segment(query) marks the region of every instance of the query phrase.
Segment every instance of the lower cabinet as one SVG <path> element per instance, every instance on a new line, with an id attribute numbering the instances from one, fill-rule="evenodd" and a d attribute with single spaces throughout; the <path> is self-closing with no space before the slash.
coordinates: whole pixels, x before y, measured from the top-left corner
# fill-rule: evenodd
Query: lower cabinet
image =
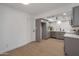
<path id="1" fill-rule="evenodd" d="M 56 37 L 56 33 L 54 32 L 50 32 L 50 37 L 56 38 L 54 37 Z"/>
<path id="2" fill-rule="evenodd" d="M 65 55 L 70 56 L 79 56 L 79 38 L 75 38 L 65 37 L 64 42 L 64 47 Z"/>
<path id="3" fill-rule="evenodd" d="M 50 37 L 51 37 L 59 39 L 64 39 L 64 36 L 65 32 L 60 32 L 56 31 L 58 32 L 53 31 L 51 32 L 50 33 Z"/>

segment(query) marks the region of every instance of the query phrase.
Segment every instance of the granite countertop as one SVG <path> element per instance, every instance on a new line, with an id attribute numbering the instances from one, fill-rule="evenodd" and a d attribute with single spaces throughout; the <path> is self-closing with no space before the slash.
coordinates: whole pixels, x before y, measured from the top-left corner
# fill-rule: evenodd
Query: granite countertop
<path id="1" fill-rule="evenodd" d="M 63 36 L 66 37 L 75 38 L 79 38 L 79 35 L 75 34 L 69 34 L 67 33 Z"/>

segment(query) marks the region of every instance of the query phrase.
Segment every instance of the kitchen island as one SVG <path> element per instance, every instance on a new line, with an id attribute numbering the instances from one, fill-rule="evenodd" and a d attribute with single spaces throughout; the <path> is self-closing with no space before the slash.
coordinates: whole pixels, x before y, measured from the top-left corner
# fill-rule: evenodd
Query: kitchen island
<path id="1" fill-rule="evenodd" d="M 64 47 L 65 55 L 72 56 L 79 56 L 79 35 L 75 34 L 65 34 L 64 37 Z"/>

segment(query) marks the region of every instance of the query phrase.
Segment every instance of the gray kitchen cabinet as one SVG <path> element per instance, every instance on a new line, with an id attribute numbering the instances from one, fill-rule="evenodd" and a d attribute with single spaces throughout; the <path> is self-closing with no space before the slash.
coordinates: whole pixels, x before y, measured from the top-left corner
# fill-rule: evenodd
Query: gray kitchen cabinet
<path id="1" fill-rule="evenodd" d="M 50 32 L 50 37 L 56 38 L 54 37 L 56 37 L 56 33 L 53 31 Z"/>
<path id="2" fill-rule="evenodd" d="M 64 36 L 65 32 L 56 31 L 52 31 L 51 33 L 50 31 L 50 37 L 60 39 L 64 39 Z"/>
<path id="3" fill-rule="evenodd" d="M 47 38 L 50 38 L 50 32 L 47 31 Z"/>
<path id="4" fill-rule="evenodd" d="M 59 38 L 60 34 L 59 36 L 60 33 L 59 32 L 55 32 L 55 36 L 58 40 Z"/>
<path id="5" fill-rule="evenodd" d="M 71 24 L 73 27 L 78 27 L 79 25 L 79 6 L 75 7 L 73 7 L 72 15 Z"/>
<path id="6" fill-rule="evenodd" d="M 64 39 L 64 36 L 65 32 L 61 32 L 63 33 L 60 33 L 60 39 Z"/>
<path id="7" fill-rule="evenodd" d="M 70 56 L 79 56 L 79 38 L 77 38 L 65 37 L 64 41 L 64 45 L 65 55 Z"/>
<path id="8" fill-rule="evenodd" d="M 65 32 L 56 32 L 56 38 L 59 39 L 64 39 L 64 36 Z"/>

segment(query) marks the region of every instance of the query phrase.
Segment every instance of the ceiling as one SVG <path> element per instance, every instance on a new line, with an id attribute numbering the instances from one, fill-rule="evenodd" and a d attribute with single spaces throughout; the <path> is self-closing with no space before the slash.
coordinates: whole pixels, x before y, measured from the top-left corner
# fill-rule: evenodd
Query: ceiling
<path id="1" fill-rule="evenodd" d="M 10 6 L 10 7 L 18 9 L 31 14 L 34 15 L 38 15 L 42 13 L 44 13 L 48 11 L 54 10 L 58 8 L 64 8 L 62 7 L 72 6 L 74 4 L 70 3 L 32 3 L 28 5 L 24 5 L 20 3 L 4 3 L 4 5 Z"/>

